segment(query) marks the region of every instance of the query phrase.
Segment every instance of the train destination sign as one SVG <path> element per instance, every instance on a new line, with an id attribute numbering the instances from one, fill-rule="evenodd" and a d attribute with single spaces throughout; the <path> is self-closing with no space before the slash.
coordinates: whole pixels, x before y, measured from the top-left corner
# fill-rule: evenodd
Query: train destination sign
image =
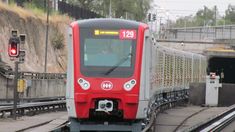
<path id="1" fill-rule="evenodd" d="M 131 40 L 136 39 L 136 32 L 138 31 L 131 29 L 120 29 L 119 31 L 117 30 L 100 30 L 96 29 L 95 31 L 94 29 L 94 35 L 97 36 L 109 35 L 114 36 L 118 36 L 119 34 L 119 39 L 124 40 L 124 39 L 128 39 Z"/>

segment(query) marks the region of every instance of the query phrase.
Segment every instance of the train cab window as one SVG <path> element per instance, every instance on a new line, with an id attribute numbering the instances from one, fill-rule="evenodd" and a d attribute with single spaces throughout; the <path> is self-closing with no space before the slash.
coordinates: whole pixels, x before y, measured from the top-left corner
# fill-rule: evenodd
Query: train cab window
<path id="1" fill-rule="evenodd" d="M 114 66 L 119 62 L 123 60 L 122 64 L 120 64 L 120 67 L 130 67 L 131 65 L 131 61 L 132 55 L 131 57 L 132 52 L 132 48 L 131 41 L 126 41 L 128 40 L 121 41 L 113 39 L 85 39 L 84 48 L 84 65 L 87 66 Z"/>
<path id="2" fill-rule="evenodd" d="M 81 29 L 80 42 L 80 47 L 81 47 L 80 51 L 81 73 L 86 76 L 112 77 L 129 77 L 133 75 L 135 58 L 136 40 L 123 40 L 119 39 L 119 36 L 111 36 L 107 35 L 101 36 L 96 36 L 92 35 L 91 31 L 87 29 Z"/>

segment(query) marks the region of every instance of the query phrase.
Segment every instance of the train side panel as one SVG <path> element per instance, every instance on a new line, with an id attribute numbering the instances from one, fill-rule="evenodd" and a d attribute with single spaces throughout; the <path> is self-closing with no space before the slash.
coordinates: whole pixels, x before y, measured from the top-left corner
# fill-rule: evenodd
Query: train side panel
<path id="1" fill-rule="evenodd" d="M 170 91 L 182 89 L 189 88 L 189 84 L 192 82 L 205 82 L 206 70 L 205 70 L 207 65 L 205 57 L 201 55 L 177 50 L 164 47 L 158 44 L 157 43 L 154 47 L 154 44 L 151 50 L 152 50 L 152 69 L 150 74 L 151 78 L 151 88 L 150 93 L 152 97 L 155 93 L 157 93 L 166 91 Z"/>

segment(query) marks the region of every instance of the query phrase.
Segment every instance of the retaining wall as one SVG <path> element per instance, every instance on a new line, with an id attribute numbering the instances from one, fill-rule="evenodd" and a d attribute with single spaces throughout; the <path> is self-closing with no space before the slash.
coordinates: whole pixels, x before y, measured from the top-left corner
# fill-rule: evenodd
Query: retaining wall
<path id="1" fill-rule="evenodd" d="M 235 84 L 223 83 L 222 84 L 222 88 L 219 88 L 219 95 L 218 106 L 229 106 L 235 104 Z M 206 84 L 204 83 L 192 83 L 191 85 L 190 83 L 189 96 L 189 100 L 191 104 L 196 105 L 201 105 L 205 104 L 205 94 Z"/>
<path id="2" fill-rule="evenodd" d="M 66 86 L 65 80 L 63 79 L 25 79 L 27 83 L 26 82 L 26 87 L 23 92 L 19 94 L 20 98 L 39 98 L 50 97 L 61 96 L 65 96 Z M 0 99 L 9 99 L 13 98 L 13 79 L 7 78 L 0 74 Z"/>

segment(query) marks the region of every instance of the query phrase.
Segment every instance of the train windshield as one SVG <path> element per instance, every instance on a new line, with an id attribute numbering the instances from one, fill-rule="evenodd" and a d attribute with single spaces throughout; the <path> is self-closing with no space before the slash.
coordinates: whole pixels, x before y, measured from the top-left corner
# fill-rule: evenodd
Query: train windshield
<path id="1" fill-rule="evenodd" d="M 81 72 L 86 76 L 108 77 L 129 77 L 133 74 L 134 68 L 136 43 L 136 39 L 120 39 L 120 35 L 93 35 L 92 30 L 82 29 L 81 28 L 80 42 L 81 48 L 80 52 L 81 62 Z"/>

